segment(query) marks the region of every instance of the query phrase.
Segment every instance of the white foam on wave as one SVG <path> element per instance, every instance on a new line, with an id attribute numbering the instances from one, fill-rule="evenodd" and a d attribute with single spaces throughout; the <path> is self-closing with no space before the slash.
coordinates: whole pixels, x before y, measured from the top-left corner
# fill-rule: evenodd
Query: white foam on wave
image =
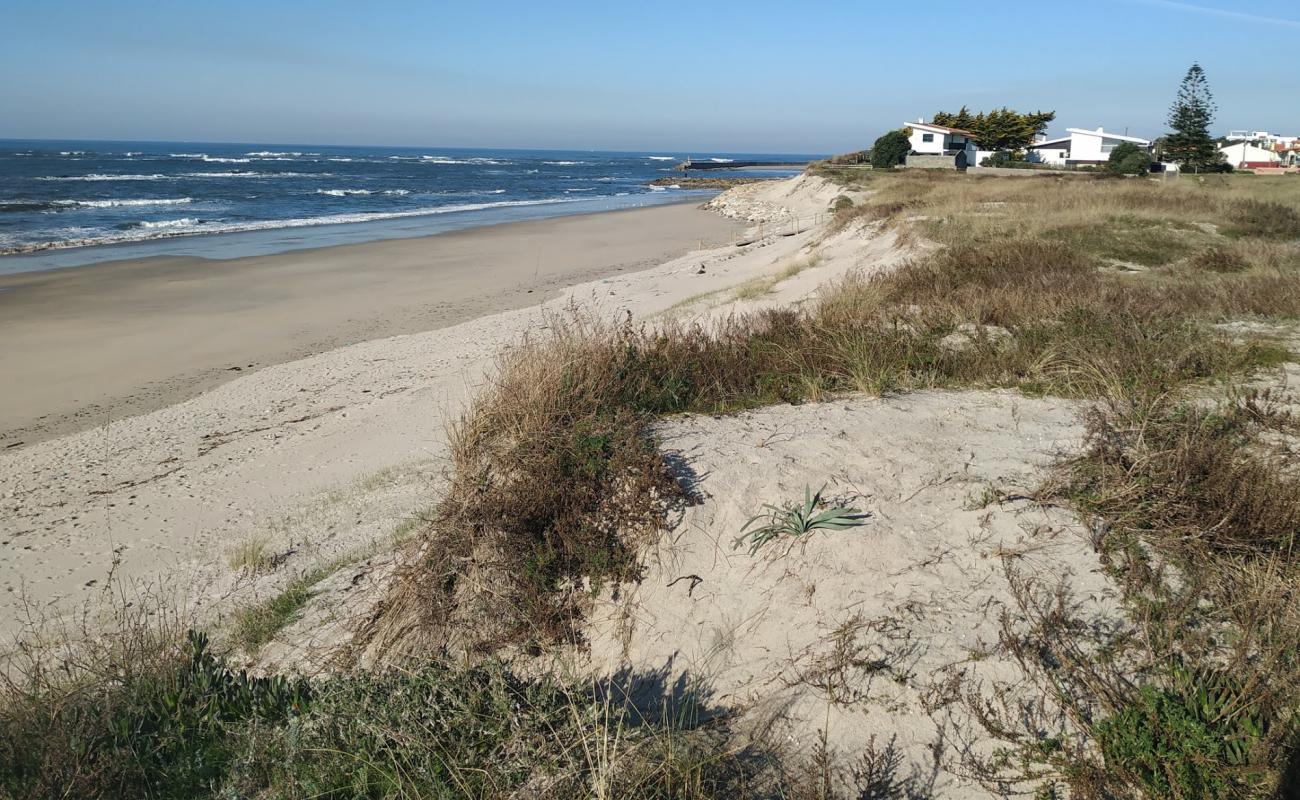
<path id="1" fill-rule="evenodd" d="M 178 205 L 191 203 L 193 198 L 183 198 L 157 199 L 114 199 L 92 200 L 61 200 L 39 201 L 17 200 L 0 200 L 0 206 L 21 206 L 34 207 L 38 206 L 47 207 L 52 210 L 63 208 L 101 208 Z"/>
<path id="2" fill-rule="evenodd" d="M 202 161 L 210 163 L 250 163 L 251 159 L 247 158 L 234 158 L 214 157 L 203 155 L 201 158 Z"/>
<path id="3" fill-rule="evenodd" d="M 228 171 L 226 172 L 200 172 L 184 173 L 177 177 L 200 178 L 282 178 L 305 177 L 333 177 L 332 173 L 271 172 L 241 171 Z"/>
<path id="4" fill-rule="evenodd" d="M 137 181 L 167 180 L 173 177 L 161 174 L 151 174 L 147 175 L 139 174 L 111 175 L 107 174 L 90 174 L 82 176 L 49 176 L 36 178 L 36 180 L 47 181 Z"/>
<path id="5" fill-rule="evenodd" d="M 585 192 L 596 191 L 595 187 L 589 187 L 587 188 L 571 188 L 563 190 L 566 193 Z"/>
<path id="6" fill-rule="evenodd" d="M 188 204 L 192 202 L 192 198 L 186 197 L 182 198 L 158 199 L 125 199 L 52 201 L 56 204 L 66 204 L 71 207 L 100 208 L 127 207 L 156 206 L 166 206 Z"/>
<path id="7" fill-rule="evenodd" d="M 143 155 L 142 151 L 135 151 L 131 152 L 125 152 L 123 156 L 131 157 Z"/>
<path id="8" fill-rule="evenodd" d="M 0 255 L 93 245 L 112 244 L 195 234 L 228 233 L 378 221 L 393 219 L 466 212 L 508 207 L 535 206 L 579 202 L 583 198 L 551 198 L 539 200 L 523 200 L 460 204 L 389 212 L 360 212 L 329 215 L 317 217 L 233 223 L 213 223 L 191 218 L 141 223 L 126 230 L 100 235 L 93 235 L 57 241 L 18 245 L 0 245 Z"/>
<path id="9" fill-rule="evenodd" d="M 655 192 L 661 192 L 666 191 L 665 187 L 659 186 L 649 186 L 650 191 Z"/>
<path id="10" fill-rule="evenodd" d="M 670 161 L 677 160 L 676 157 L 668 156 L 646 156 L 647 160 L 658 161 Z"/>
<path id="11" fill-rule="evenodd" d="M 78 156 L 85 155 L 85 151 L 61 151 L 60 154 L 62 156 Z"/>
<path id="12" fill-rule="evenodd" d="M 206 158 L 206 154 L 202 153 L 168 153 L 169 157 L 178 158 L 188 158 L 192 159 L 197 158 Z"/>
<path id="13" fill-rule="evenodd" d="M 202 224 L 200 219 L 193 218 L 179 218 L 181 219 L 153 221 L 143 221 L 138 224 L 138 228 L 149 230 L 163 230 L 185 228 L 191 228 Z"/>
<path id="14" fill-rule="evenodd" d="M 573 166 L 582 164 L 587 162 L 575 161 L 543 161 L 542 163 L 546 165 L 561 166 Z"/>
<path id="15" fill-rule="evenodd" d="M 730 163 L 734 162 L 734 159 L 726 158 L 718 158 L 716 157 L 709 160 L 715 163 Z"/>
<path id="16" fill-rule="evenodd" d="M 477 157 L 466 159 L 456 159 L 444 156 L 438 156 L 424 155 L 420 157 L 422 163 L 430 164 L 451 165 L 506 165 L 511 162 L 481 157 Z M 395 156 L 389 158 L 401 158 Z"/>
<path id="17" fill-rule="evenodd" d="M 376 192 L 372 190 L 362 189 L 318 189 L 315 193 L 337 197 L 358 196 L 369 196 L 377 193 L 392 196 L 404 196 L 410 194 L 410 190 L 402 189 L 393 189 Z"/>
<path id="18" fill-rule="evenodd" d="M 300 157 L 305 154 L 301 152 L 291 151 L 279 152 L 281 151 L 258 151 L 245 153 L 244 155 L 252 157 L 269 158 Z"/>

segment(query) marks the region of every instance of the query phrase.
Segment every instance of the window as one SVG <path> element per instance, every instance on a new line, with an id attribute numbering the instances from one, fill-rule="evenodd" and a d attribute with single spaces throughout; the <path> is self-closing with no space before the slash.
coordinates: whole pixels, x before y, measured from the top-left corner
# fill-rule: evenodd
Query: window
<path id="1" fill-rule="evenodd" d="M 934 142 L 934 134 L 930 133 L 924 133 L 922 136 L 922 141 L 927 143 Z"/>

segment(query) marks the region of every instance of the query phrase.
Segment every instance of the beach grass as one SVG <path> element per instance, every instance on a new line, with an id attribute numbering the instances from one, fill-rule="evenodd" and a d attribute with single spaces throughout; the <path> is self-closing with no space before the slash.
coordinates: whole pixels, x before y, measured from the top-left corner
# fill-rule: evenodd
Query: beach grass
<path id="1" fill-rule="evenodd" d="M 1038 179 L 950 179 L 876 175 L 871 200 L 847 210 L 882 225 L 915 226 L 942 246 L 885 275 L 847 278 L 806 309 L 776 309 L 737 315 L 707 327 L 670 322 L 650 328 L 606 323 L 580 315 L 552 321 L 549 337 L 530 340 L 501 358 L 495 377 L 454 428 L 453 486 L 423 538 L 422 551 L 436 557 L 408 568 L 390 607 L 397 617 L 410 612 L 394 637 L 443 629 L 448 620 L 492 619 L 469 645 L 489 650 L 521 636 L 535 644 L 565 638 L 590 586 L 635 576 L 637 544 L 654 535 L 672 503 L 687 501 L 652 443 L 651 426 L 656 414 L 721 413 L 755 406 L 820 399 L 844 392 L 1007 387 L 1033 393 L 1099 400 L 1117 408 L 1129 408 L 1189 383 L 1225 381 L 1289 358 L 1275 343 L 1234 341 L 1209 324 L 1243 317 L 1293 318 L 1300 313 L 1300 283 L 1290 243 L 1273 235 L 1216 241 L 1216 247 L 1238 246 L 1247 269 L 1221 273 L 1177 258 L 1139 274 L 1106 269 L 1114 251 L 1099 243 L 1115 214 L 1158 215 L 1170 229 L 1187 229 L 1213 210 L 1248 216 L 1233 188 L 1191 190 L 1192 200 L 1167 197 L 1165 185 L 1090 179 L 1036 187 Z M 1056 237 L 1064 221 L 1087 236 Z M 467 585 L 492 586 L 490 594 L 467 591 Z M 951 336 L 964 332 L 965 343 L 955 347 Z"/>

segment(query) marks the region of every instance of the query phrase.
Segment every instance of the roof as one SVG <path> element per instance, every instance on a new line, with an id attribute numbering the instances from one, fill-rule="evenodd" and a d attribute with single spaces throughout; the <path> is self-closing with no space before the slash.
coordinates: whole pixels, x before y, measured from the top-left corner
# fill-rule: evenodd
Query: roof
<path id="1" fill-rule="evenodd" d="M 1073 128 L 1067 128 L 1067 132 L 1074 134 L 1080 134 L 1100 136 L 1106 138 L 1143 145 L 1150 145 L 1150 141 L 1139 137 L 1135 137 L 1108 132 L 1100 128 L 1092 130 Z"/>
<path id="2" fill-rule="evenodd" d="M 1045 140 L 1041 142 L 1036 142 L 1028 146 L 1028 149 L 1030 149 L 1059 146 L 1063 144 L 1067 144 L 1071 142 L 1071 137 L 1062 137 L 1055 139 Z"/>
<path id="3" fill-rule="evenodd" d="M 939 131 L 946 133 L 960 135 L 972 138 L 977 138 L 976 134 L 966 130 L 928 123 L 914 122 L 905 123 L 905 127 L 920 128 Z"/>

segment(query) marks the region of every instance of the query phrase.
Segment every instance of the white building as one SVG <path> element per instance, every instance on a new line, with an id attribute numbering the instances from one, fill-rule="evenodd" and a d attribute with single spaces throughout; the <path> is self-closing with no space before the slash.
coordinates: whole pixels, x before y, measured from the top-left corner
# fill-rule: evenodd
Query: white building
<path id="1" fill-rule="evenodd" d="M 973 166 L 978 165 L 977 154 L 977 146 L 973 134 L 967 131 L 918 121 L 905 124 L 912 132 L 909 138 L 912 152 L 924 155 L 954 155 L 960 152 L 966 152 L 966 165 Z"/>
<path id="2" fill-rule="evenodd" d="M 1239 141 L 1233 144 L 1220 148 L 1219 152 L 1224 154 L 1226 161 L 1236 169 L 1245 169 L 1255 167 L 1267 167 L 1281 164 L 1281 156 L 1275 151 L 1254 145 L 1246 141 Z"/>
<path id="3" fill-rule="evenodd" d="M 1236 130 L 1230 130 L 1225 137 L 1230 142 L 1247 142 L 1269 148 L 1275 145 L 1281 145 L 1288 148 L 1294 145 L 1300 138 L 1293 136 L 1285 136 L 1264 131 Z"/>
<path id="4" fill-rule="evenodd" d="M 1066 129 L 1070 136 L 1069 148 L 1065 155 L 1065 163 L 1069 165 L 1100 164 L 1107 162 L 1112 151 L 1122 143 L 1130 143 L 1149 150 L 1152 142 L 1141 138 L 1107 132 L 1100 127 L 1094 130 L 1071 128 Z"/>
<path id="5" fill-rule="evenodd" d="M 1054 139 L 1045 139 L 1034 143 L 1027 148 L 1026 161 L 1054 166 L 1065 166 L 1070 156 L 1072 137 Z"/>

